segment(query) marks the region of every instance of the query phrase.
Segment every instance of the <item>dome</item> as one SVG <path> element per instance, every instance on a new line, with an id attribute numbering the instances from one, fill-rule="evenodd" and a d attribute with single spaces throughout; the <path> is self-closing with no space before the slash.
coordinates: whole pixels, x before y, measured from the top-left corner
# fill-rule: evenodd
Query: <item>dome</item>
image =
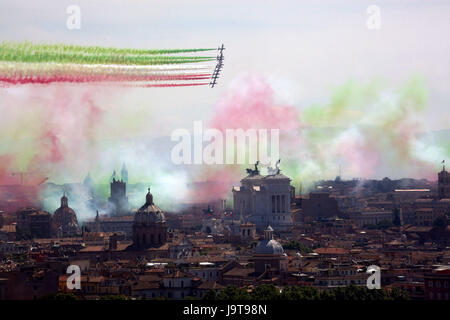
<path id="1" fill-rule="evenodd" d="M 61 205 L 54 213 L 52 220 L 52 224 L 53 232 L 61 236 L 65 236 L 76 235 L 80 233 L 76 214 L 74 210 L 68 206 L 68 199 L 64 194 L 61 200 Z"/>
<path id="2" fill-rule="evenodd" d="M 135 215 L 135 222 L 140 223 L 150 224 L 153 223 L 161 223 L 165 222 L 165 216 L 163 212 L 158 206 L 154 205 L 146 206 L 145 205 L 139 209 Z"/>
<path id="3" fill-rule="evenodd" d="M 280 243 L 273 239 L 273 229 L 269 224 L 266 229 L 264 231 L 264 240 L 260 241 L 256 247 L 255 250 L 255 254 L 263 254 L 282 255 L 284 252 L 283 248 Z"/>
<path id="4" fill-rule="evenodd" d="M 273 239 L 267 239 L 259 242 L 255 249 L 255 254 L 277 254 L 282 255 L 284 252 L 283 248 L 280 243 Z"/>
<path id="5" fill-rule="evenodd" d="M 68 207 L 61 207 L 55 210 L 54 215 L 55 216 L 75 216 L 75 220 L 76 219 L 76 215 L 75 211 L 71 208 L 67 206 Z"/>
<path id="6" fill-rule="evenodd" d="M 151 193 L 149 188 L 146 197 L 146 202 L 136 213 L 134 219 L 135 223 L 143 224 L 147 224 L 163 223 L 166 221 L 165 216 L 162 210 L 158 206 L 153 203 L 153 197 Z"/>

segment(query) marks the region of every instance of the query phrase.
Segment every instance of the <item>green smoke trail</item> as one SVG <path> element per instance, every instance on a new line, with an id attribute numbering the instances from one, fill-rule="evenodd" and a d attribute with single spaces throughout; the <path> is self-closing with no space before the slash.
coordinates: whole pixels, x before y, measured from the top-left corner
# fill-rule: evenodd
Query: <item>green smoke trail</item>
<path id="1" fill-rule="evenodd" d="M 117 48 L 110 47 L 88 46 L 81 46 L 61 44 L 34 44 L 30 42 L 2 42 L 0 45 L 0 50 L 10 50 L 12 51 L 38 53 L 38 52 L 47 53 L 57 52 L 60 53 L 83 53 L 112 55 L 119 54 L 144 55 L 172 54 L 181 53 L 185 53 L 200 52 L 216 50 L 215 48 L 204 48 L 182 49 L 139 49 Z"/>
<path id="2" fill-rule="evenodd" d="M 215 60 L 215 57 L 201 56 L 170 56 L 151 54 L 134 53 L 132 49 L 129 52 L 124 49 L 119 49 L 116 53 L 115 49 L 104 48 L 97 51 L 94 49 L 97 47 L 86 47 L 90 50 L 83 51 L 81 47 L 74 47 L 78 49 L 73 51 L 68 51 L 63 48 L 53 50 L 49 50 L 52 46 L 48 48 L 44 45 L 35 45 L 25 44 L 13 45 L 5 43 L 0 45 L 0 60 L 11 62 L 37 62 L 41 63 L 46 62 L 69 63 L 100 64 L 114 64 L 137 65 L 151 65 L 174 64 L 203 62 Z"/>
<path id="3" fill-rule="evenodd" d="M 39 53 L 33 54 L 17 52 L 12 53 L 3 51 L 0 51 L 0 61 L 19 62 L 41 62 L 72 63 L 95 64 L 112 64 L 135 65 L 153 65 L 174 64 L 193 63 L 211 61 L 216 58 L 204 57 L 165 57 L 143 56 L 104 55 L 90 55 L 70 54 L 48 53 Z"/>

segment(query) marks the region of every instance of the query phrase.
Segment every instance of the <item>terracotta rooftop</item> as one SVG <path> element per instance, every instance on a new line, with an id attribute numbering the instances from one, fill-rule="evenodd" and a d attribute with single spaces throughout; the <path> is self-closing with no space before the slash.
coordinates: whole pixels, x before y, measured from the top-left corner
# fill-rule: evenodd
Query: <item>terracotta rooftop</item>
<path id="1" fill-rule="evenodd" d="M 314 252 L 319 254 L 326 255 L 341 255 L 348 254 L 349 252 L 349 251 L 343 248 L 333 248 L 330 247 L 326 248 L 319 248 L 314 250 Z"/>
<path id="2" fill-rule="evenodd" d="M 210 290 L 220 290 L 225 288 L 224 286 L 220 284 L 215 281 L 207 281 L 198 286 L 198 289 Z"/>

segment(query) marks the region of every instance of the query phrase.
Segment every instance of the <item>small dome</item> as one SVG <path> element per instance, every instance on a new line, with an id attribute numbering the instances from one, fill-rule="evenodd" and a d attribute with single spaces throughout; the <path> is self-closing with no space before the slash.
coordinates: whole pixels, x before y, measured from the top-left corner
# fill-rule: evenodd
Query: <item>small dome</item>
<path id="1" fill-rule="evenodd" d="M 273 239 L 267 239 L 259 242 L 255 249 L 255 254 L 277 254 L 282 255 L 284 252 L 283 248 L 280 243 Z"/>

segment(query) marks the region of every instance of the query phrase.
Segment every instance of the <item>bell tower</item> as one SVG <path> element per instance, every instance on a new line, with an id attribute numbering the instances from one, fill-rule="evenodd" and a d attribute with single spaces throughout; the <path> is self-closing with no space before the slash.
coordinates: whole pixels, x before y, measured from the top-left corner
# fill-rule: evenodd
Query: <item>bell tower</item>
<path id="1" fill-rule="evenodd" d="M 445 170 L 445 160 L 442 161 L 443 165 L 442 171 L 438 173 L 438 197 L 439 199 L 450 198 L 450 173 Z"/>

